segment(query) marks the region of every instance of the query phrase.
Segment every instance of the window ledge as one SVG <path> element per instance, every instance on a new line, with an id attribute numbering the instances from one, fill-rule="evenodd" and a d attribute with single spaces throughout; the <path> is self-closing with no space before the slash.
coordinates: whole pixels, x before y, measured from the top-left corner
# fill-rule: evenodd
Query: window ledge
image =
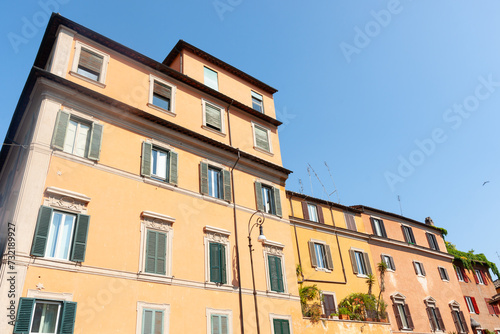
<path id="1" fill-rule="evenodd" d="M 205 125 L 202 125 L 201 127 L 206 130 L 218 135 L 222 137 L 226 137 L 226 133 L 217 130 L 209 127 Z"/>
<path id="2" fill-rule="evenodd" d="M 172 111 L 162 108 L 150 103 L 147 103 L 147 106 L 151 108 L 164 113 L 169 115 L 173 117 L 176 117 L 176 113 Z"/>
<path id="3" fill-rule="evenodd" d="M 255 150 L 268 155 L 270 156 L 274 156 L 274 154 L 272 152 L 268 151 L 265 150 L 259 147 L 255 146 L 254 147 Z"/>
<path id="4" fill-rule="evenodd" d="M 321 271 L 327 273 L 331 273 L 332 271 L 332 270 L 325 268 L 321 268 L 315 267 L 316 272 L 317 271 Z"/>
<path id="5" fill-rule="evenodd" d="M 59 195 L 61 196 L 73 198 L 85 203 L 86 203 L 90 202 L 91 198 L 83 194 L 55 187 L 47 187 L 46 190 L 47 193 Z"/>
<path id="6" fill-rule="evenodd" d="M 97 164 L 97 161 L 91 160 L 87 158 L 78 156 L 70 153 L 65 152 L 61 150 L 54 148 L 52 149 L 55 151 L 53 151 L 55 155 L 61 156 L 65 158 L 79 162 L 85 164 L 89 166 L 93 166 Z"/>
<path id="7" fill-rule="evenodd" d="M 266 292 L 267 295 L 273 297 L 271 296 L 281 297 L 281 298 L 285 297 L 289 297 L 290 295 L 285 291 L 286 292 L 282 292 L 270 291 L 269 290 L 267 291 Z"/>
<path id="8" fill-rule="evenodd" d="M 357 277 L 362 278 L 367 278 L 369 277 L 365 274 L 357 274 Z"/>
<path id="9" fill-rule="evenodd" d="M 137 275 L 138 280 L 150 281 L 164 283 L 168 284 L 172 284 L 173 277 L 172 276 L 156 274 L 143 272 L 139 272 Z"/>
<path id="10" fill-rule="evenodd" d="M 426 276 L 419 274 L 417 274 L 417 277 L 425 278 Z"/>
<path id="11" fill-rule="evenodd" d="M 233 291 L 234 289 L 234 287 L 232 285 L 228 284 L 223 284 L 211 282 L 207 281 L 206 283 L 205 281 L 205 288 L 220 289 L 220 290 Z"/>
<path id="12" fill-rule="evenodd" d="M 70 71 L 69 74 L 75 77 L 87 82 L 95 85 L 101 88 L 105 88 L 106 86 L 106 85 L 102 83 L 88 78 L 82 75 L 72 71 Z"/>
<path id="13" fill-rule="evenodd" d="M 202 195 L 203 199 L 207 200 L 208 201 L 220 204 L 227 206 L 231 205 L 229 204 L 231 203 L 222 199 L 213 197 L 209 195 Z"/>
<path id="14" fill-rule="evenodd" d="M 145 183 L 157 186 L 163 188 L 171 190 L 174 190 L 175 187 L 176 186 L 169 183 L 156 180 L 146 176 L 143 176 L 144 183 Z"/>

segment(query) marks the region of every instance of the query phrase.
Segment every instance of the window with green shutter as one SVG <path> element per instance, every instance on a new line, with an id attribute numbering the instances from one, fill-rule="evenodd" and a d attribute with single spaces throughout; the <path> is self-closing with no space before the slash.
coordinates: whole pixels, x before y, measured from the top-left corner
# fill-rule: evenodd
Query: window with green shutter
<path id="1" fill-rule="evenodd" d="M 99 161 L 102 142 L 103 131 L 103 127 L 101 124 L 89 122 L 72 116 L 66 111 L 60 110 L 57 116 L 52 141 L 52 147 L 74 155 L 97 161 Z"/>
<path id="2" fill-rule="evenodd" d="M 147 230 L 146 243 L 146 251 L 145 272 L 150 273 L 162 275 L 166 275 L 166 257 L 167 241 L 167 237 L 166 233 L 152 230 Z"/>
<path id="3" fill-rule="evenodd" d="M 206 101 L 203 101 L 204 119 L 204 125 L 209 128 L 220 132 L 224 133 L 224 109 L 214 104 L 210 103 Z"/>
<path id="4" fill-rule="evenodd" d="M 141 165 L 141 175 L 144 176 L 163 181 L 176 185 L 178 181 L 177 171 L 178 167 L 178 154 L 170 150 L 167 150 L 147 142 L 143 142 L 142 148 Z"/>
<path id="5" fill-rule="evenodd" d="M 268 265 L 270 285 L 271 291 L 278 292 L 284 292 L 283 274 L 282 265 L 282 261 L 281 257 L 273 255 L 268 255 Z"/>
<path id="6" fill-rule="evenodd" d="M 19 303 L 15 326 L 13 333 L 53 333 L 70 334 L 74 332 L 74 328 L 77 306 L 77 302 L 61 301 L 54 301 L 42 300 L 31 298 L 20 298 Z"/>
<path id="7" fill-rule="evenodd" d="M 210 282 L 222 284 L 227 284 L 226 256 L 226 247 L 224 244 L 213 242 L 209 242 L 209 256 L 210 278 Z"/>
<path id="8" fill-rule="evenodd" d="M 211 317 L 211 334 L 228 334 L 229 332 L 229 322 L 228 317 L 227 315 L 217 314 L 212 314 Z"/>
<path id="9" fill-rule="evenodd" d="M 164 310 L 147 309 L 143 309 L 142 330 L 142 334 L 163 334 L 164 322 Z"/>
<path id="10" fill-rule="evenodd" d="M 221 199 L 230 202 L 232 198 L 231 173 L 227 170 L 216 167 L 204 162 L 200 162 L 200 191 L 202 194 Z"/>
<path id="11" fill-rule="evenodd" d="M 280 192 L 278 188 L 266 185 L 259 182 L 255 182 L 255 189 L 256 195 L 257 209 L 263 212 L 279 216 L 280 217 L 282 216 L 282 212 Z"/>
<path id="12" fill-rule="evenodd" d="M 90 220 L 90 216 L 82 214 L 75 215 L 75 214 L 54 210 L 50 207 L 42 206 L 39 211 L 37 223 L 31 251 L 31 256 L 36 256 L 54 258 L 79 262 L 83 262 L 85 257 L 87 238 Z"/>
<path id="13" fill-rule="evenodd" d="M 273 319 L 273 333 L 276 334 L 290 334 L 290 327 L 289 320 L 283 319 L 275 319 L 277 318 Z"/>
<path id="14" fill-rule="evenodd" d="M 254 134 L 254 139 L 255 147 L 265 151 L 267 152 L 271 152 L 270 140 L 269 135 L 270 131 L 267 129 L 254 123 L 253 122 Z"/>

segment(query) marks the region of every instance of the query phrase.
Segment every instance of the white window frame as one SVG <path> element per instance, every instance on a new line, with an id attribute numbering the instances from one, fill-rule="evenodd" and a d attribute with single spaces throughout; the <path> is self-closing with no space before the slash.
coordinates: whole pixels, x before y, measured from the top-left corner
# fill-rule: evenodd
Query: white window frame
<path id="1" fill-rule="evenodd" d="M 462 271 L 461 272 L 460 267 L 455 267 L 455 271 L 457 275 L 458 281 L 461 282 L 465 282 L 465 281 Z"/>
<path id="2" fill-rule="evenodd" d="M 70 261 L 71 254 L 72 248 L 72 241 L 74 236 L 76 225 L 77 220 L 77 216 L 75 213 L 71 213 L 66 211 L 61 211 L 56 209 L 52 211 L 51 218 L 48 231 L 47 239 L 45 249 L 45 254 L 44 258 L 54 259 L 57 260 Z M 68 254 L 63 258 L 55 256 L 51 256 L 48 254 L 50 241 L 52 240 L 51 237 L 55 235 L 51 232 L 55 214 L 61 214 L 62 216 L 61 223 L 64 223 L 64 216 L 72 216 L 73 220 L 71 228 L 71 232 L 67 240 L 68 246 Z M 61 241 L 62 237 L 58 235 L 56 242 L 56 246 L 55 247 L 57 251 L 61 245 Z M 57 234 L 59 234 L 61 226 L 60 226 Z"/>
<path id="3" fill-rule="evenodd" d="M 382 253 L 381 256 L 383 257 L 382 260 L 387 266 L 387 269 L 386 270 L 390 272 L 394 272 L 395 270 L 395 268 L 390 267 L 390 262 L 388 266 L 386 262 L 385 263 L 385 259 L 386 257 L 391 258 L 394 263 L 394 260 L 392 256 L 387 254 Z"/>
<path id="4" fill-rule="evenodd" d="M 138 274 L 139 278 L 159 279 L 164 281 L 166 277 L 170 282 L 172 278 L 172 261 L 173 227 L 173 223 L 175 222 L 175 218 L 162 214 L 149 211 L 143 211 L 141 215 L 142 217 L 140 230 L 141 228 L 140 254 L 139 259 L 139 270 Z M 147 242 L 147 231 L 149 230 L 166 233 L 167 238 L 165 275 L 151 273 L 147 273 L 145 270 L 146 260 L 145 262 Z"/>
<path id="5" fill-rule="evenodd" d="M 355 259 L 358 271 L 357 277 L 368 277 L 368 274 L 367 265 L 365 262 L 364 255 L 363 255 L 365 252 L 354 250 Z M 357 254 L 361 254 L 360 257 L 362 263 L 359 263 Z"/>
<path id="6" fill-rule="evenodd" d="M 217 91 L 219 91 L 219 80 L 218 76 L 219 72 L 214 70 L 215 69 L 210 68 L 206 66 L 204 66 L 203 70 L 203 74 L 204 82 L 203 80 L 204 85 Z M 215 88 L 210 86 L 206 83 L 206 79 L 205 70 L 206 69 L 215 73 L 217 78 L 216 85 L 216 87 Z"/>
<path id="7" fill-rule="evenodd" d="M 486 285 L 485 284 L 485 283 L 481 274 L 480 270 L 476 269 L 474 269 L 474 273 L 477 278 L 478 282 L 478 284 Z"/>
<path id="8" fill-rule="evenodd" d="M 466 302 L 467 306 L 469 310 L 469 313 L 474 314 L 476 314 L 476 311 L 474 305 L 470 296 L 464 296 L 464 298 Z"/>
<path id="9" fill-rule="evenodd" d="M 319 222 L 319 216 L 318 211 L 320 208 L 315 204 L 307 202 L 307 211 L 308 209 L 309 220 L 313 221 L 314 222 Z M 315 219 L 312 219 L 310 207 L 313 207 L 314 209 L 315 215 Z"/>
<path id="10" fill-rule="evenodd" d="M 285 261 L 285 256 L 283 250 L 285 245 L 275 241 L 265 240 L 263 243 L 263 252 L 265 268 L 267 289 L 267 293 L 270 294 L 279 295 L 288 294 L 288 288 L 286 276 Z M 281 261 L 281 265 L 283 282 L 283 292 L 271 291 L 271 285 L 269 269 L 268 257 L 269 255 L 274 256 L 280 257 Z"/>
<path id="11" fill-rule="evenodd" d="M 274 334 L 274 322 L 273 324 L 274 319 L 283 320 L 287 320 L 289 324 L 289 326 L 290 334 L 293 334 L 292 316 L 290 315 L 283 315 L 272 313 L 269 314 L 270 324 L 270 333 Z"/>
<path id="12" fill-rule="evenodd" d="M 391 295 L 391 297 L 394 305 L 401 305 L 404 312 L 404 306 L 406 303 L 406 297 L 400 293 L 397 292 Z M 408 327 L 408 320 L 406 316 L 404 318 L 404 322 L 406 322 L 406 328 L 404 323 L 403 322 L 403 318 L 401 315 L 401 311 L 399 307 L 397 307 L 397 309 L 399 313 L 403 327 L 402 331 L 411 331 L 410 327 Z M 406 312 L 403 313 L 406 315 Z"/>
<path id="13" fill-rule="evenodd" d="M 411 235 L 408 231 L 408 239 L 407 237 L 405 233 L 406 232 L 403 232 L 403 236 L 406 243 L 414 245 L 417 245 L 414 233 L 413 232 L 413 228 L 410 226 L 405 224 L 402 224 L 400 225 L 412 231 Z M 413 236 L 413 242 L 409 239 L 411 239 L 411 236 Z M 402 229 L 405 231 L 406 231 L 404 228 Z"/>
<path id="14" fill-rule="evenodd" d="M 415 260 L 413 260 L 413 263 L 415 267 L 419 267 L 418 268 L 417 272 L 418 270 L 417 276 L 421 277 L 425 277 L 427 275 L 424 275 L 424 271 L 422 270 L 423 266 L 423 263 L 419 261 Z M 416 265 L 418 266 L 415 266 Z"/>
<path id="15" fill-rule="evenodd" d="M 321 291 L 322 295 L 332 295 L 335 307 L 335 311 L 338 312 L 338 305 L 335 292 L 327 291 Z M 325 313 L 325 309 L 323 299 L 321 303 L 323 314 L 325 314 L 328 318 L 330 315 Z"/>
<path id="16" fill-rule="evenodd" d="M 92 122 L 88 122 L 70 114 L 70 117 L 68 123 L 68 129 L 71 121 L 77 123 L 75 133 L 75 137 L 73 143 L 71 147 L 71 151 L 66 150 L 66 145 L 69 139 L 68 130 L 66 133 L 62 152 L 64 152 L 78 157 L 87 159 L 88 153 L 90 146 L 90 141 L 92 134 Z M 85 125 L 89 128 L 86 135 L 84 151 L 83 155 L 80 155 L 75 152 L 75 149 L 77 146 L 79 134 L 81 131 L 81 125 Z"/>
<path id="17" fill-rule="evenodd" d="M 437 309 L 436 302 L 436 300 L 430 296 L 425 299 L 424 300 L 425 305 L 430 308 Z M 439 327 L 439 322 L 437 316 L 437 314 L 435 314 L 435 318 L 436 326 Z M 440 333 L 444 333 L 444 330 L 442 329 L 441 329 L 434 331 Z"/>
<path id="18" fill-rule="evenodd" d="M 233 325 L 232 310 L 228 309 L 220 309 L 206 308 L 207 333 L 210 334 L 212 333 L 211 320 L 212 315 L 220 315 L 227 316 L 228 320 L 228 334 L 233 334 Z"/>
<path id="19" fill-rule="evenodd" d="M 442 279 L 442 281 L 448 282 L 450 281 L 449 276 L 449 272 L 448 274 L 447 269 L 441 266 L 438 266 L 438 270 L 440 274 L 441 277 L 442 275 L 441 273 L 443 269 L 444 271 L 448 277 L 448 279 L 444 278 L 440 278 Z"/>
<path id="20" fill-rule="evenodd" d="M 457 301 L 453 300 L 449 303 L 449 304 L 451 311 L 451 312 L 455 312 L 460 313 L 460 305 Z M 461 332 L 457 334 L 467 333 L 465 331 L 461 331 Z M 459 318 L 459 320 L 461 324 L 461 320 Z M 465 325 L 467 325 L 466 323 Z M 464 316 L 465 318 L 465 315 Z"/>
<path id="21" fill-rule="evenodd" d="M 232 274 L 231 265 L 231 251 L 229 237 L 232 233 L 230 231 L 224 229 L 206 225 L 204 228 L 204 238 L 205 260 L 205 286 L 219 287 L 223 288 L 232 289 L 232 285 L 231 281 L 232 279 L 231 272 Z M 210 281 L 210 243 L 217 243 L 225 245 L 226 267 L 226 284 L 215 283 Z"/>
<path id="22" fill-rule="evenodd" d="M 163 334 L 168 334 L 169 332 L 170 307 L 170 304 L 158 304 L 145 302 L 141 301 L 137 301 L 137 317 L 136 334 L 142 334 L 142 329 L 143 315 L 144 309 L 151 309 L 161 311 L 163 311 L 164 318 L 163 321 Z"/>
<path id="23" fill-rule="evenodd" d="M 36 299 L 34 304 L 33 307 L 31 315 L 31 321 L 29 327 L 29 333 L 33 333 L 31 332 L 33 324 L 33 323 L 35 319 L 35 313 L 36 305 L 39 304 L 48 304 L 57 305 L 58 307 L 56 320 L 55 325 L 55 330 L 54 334 L 58 333 L 59 324 L 61 319 L 61 309 L 62 303 L 61 301 L 45 300 L 40 300 Z"/>
<path id="24" fill-rule="evenodd" d="M 106 79 L 107 69 L 110 57 L 109 55 L 90 46 L 80 41 L 75 41 L 75 51 L 73 59 L 72 67 L 70 73 L 71 75 L 79 78 L 85 81 L 96 85 L 102 88 L 105 88 L 105 83 Z M 103 62 L 99 79 L 98 81 L 88 78 L 78 73 L 77 73 L 81 51 L 82 47 L 98 55 L 103 57 Z"/>
<path id="25" fill-rule="evenodd" d="M 203 121 L 202 128 L 217 134 L 225 136 L 226 134 L 225 118 L 226 114 L 226 109 L 223 107 L 211 101 L 201 98 L 202 104 L 202 115 Z M 221 125 L 221 129 L 220 131 L 211 127 L 207 126 L 206 121 L 206 104 L 209 104 L 219 109 L 220 109 Z"/>
<path id="26" fill-rule="evenodd" d="M 260 152 L 268 154 L 273 155 L 273 148 L 271 136 L 271 130 L 267 127 L 261 125 L 252 121 L 251 123 L 252 127 L 254 149 Z M 269 146 L 269 151 L 266 150 L 257 146 L 256 136 L 255 132 L 255 128 L 256 126 L 268 132 L 267 133 L 267 134 Z"/>
<path id="27" fill-rule="evenodd" d="M 264 114 L 264 110 L 263 95 L 256 92 L 252 90 L 251 93 L 251 97 L 252 109 L 260 113 Z M 261 106 L 261 111 L 259 111 L 254 108 L 253 107 L 253 101 L 254 97 L 256 100 L 260 100 Z"/>
<path id="28" fill-rule="evenodd" d="M 149 94 L 147 106 L 172 116 L 176 116 L 175 108 L 176 86 L 154 75 L 150 74 L 149 79 Z M 171 89 L 170 110 L 167 110 L 153 104 L 154 82 L 156 81 L 170 88 Z"/>
<path id="29" fill-rule="evenodd" d="M 316 271 L 323 271 L 329 273 L 333 271 L 327 268 L 326 257 L 327 256 L 326 251 L 326 247 L 327 243 L 325 241 L 314 239 L 310 239 L 310 243 L 311 241 L 314 245 L 319 244 L 323 245 L 323 249 L 325 250 L 325 256 L 323 259 L 323 261 L 324 267 L 318 267 L 318 257 L 316 251 L 316 247 L 314 247 L 316 257 L 317 265 L 315 268 Z M 333 256 L 332 258 L 332 263 L 333 261 Z"/>
<path id="30" fill-rule="evenodd" d="M 369 218 L 371 218 L 375 221 L 377 221 L 373 224 L 377 226 L 380 232 L 380 235 L 378 232 L 376 228 L 375 229 L 374 231 L 373 231 L 375 235 L 382 237 L 384 237 L 382 231 L 382 230 L 381 224 L 382 224 L 384 224 L 382 218 L 376 216 L 372 216 Z M 380 225 L 380 221 L 381 223 Z M 384 227 L 385 229 L 385 226 Z"/>

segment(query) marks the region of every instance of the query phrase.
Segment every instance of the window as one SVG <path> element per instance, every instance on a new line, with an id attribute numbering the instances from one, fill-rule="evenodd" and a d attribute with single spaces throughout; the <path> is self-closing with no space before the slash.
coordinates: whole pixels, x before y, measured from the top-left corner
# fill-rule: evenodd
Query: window
<path id="1" fill-rule="evenodd" d="M 141 175 L 173 184 L 177 184 L 177 177 L 178 155 L 177 153 L 160 147 L 148 142 L 143 142 L 141 162 Z"/>
<path id="2" fill-rule="evenodd" d="M 438 269 L 440 276 L 443 281 L 449 281 L 449 278 L 446 268 L 442 267 L 438 267 Z"/>
<path id="3" fill-rule="evenodd" d="M 210 130 L 214 130 L 221 133 L 225 133 L 224 122 L 224 113 L 225 109 L 212 103 L 202 99 L 203 111 L 203 126 Z"/>
<path id="4" fill-rule="evenodd" d="M 231 270 L 227 268 L 230 263 L 230 253 L 229 255 L 230 246 L 229 239 L 230 231 L 210 226 L 204 226 L 205 237 L 204 240 L 205 244 L 206 260 L 206 282 L 218 285 L 224 285 L 231 282 L 230 277 Z"/>
<path id="5" fill-rule="evenodd" d="M 76 76 L 86 81 L 99 85 L 100 87 L 104 87 L 104 85 L 107 67 L 109 60 L 109 55 L 105 54 L 100 51 L 89 46 L 83 45 L 81 42 L 77 41 L 75 45 L 75 53 L 72 68 L 70 74 Z"/>
<path id="6" fill-rule="evenodd" d="M 445 327 L 442 318 L 439 308 L 436 307 L 436 301 L 431 297 L 426 298 L 424 301 L 427 307 L 426 309 L 430 324 L 432 332 L 439 331 L 444 331 Z"/>
<path id="7" fill-rule="evenodd" d="M 335 294 L 323 292 L 322 295 L 323 296 L 322 301 L 324 313 L 325 316 L 328 317 L 332 315 L 332 313 L 337 313 L 336 306 Z"/>
<path id="8" fill-rule="evenodd" d="M 262 150 L 269 153 L 273 152 L 271 150 L 270 140 L 269 136 L 270 130 L 266 128 L 252 122 L 253 129 L 254 135 L 254 148 Z"/>
<path id="9" fill-rule="evenodd" d="M 44 300 L 32 298 L 20 298 L 17 316 L 13 333 L 59 333 L 58 328 L 64 328 L 64 333 L 73 333 L 76 311 L 77 302 Z"/>
<path id="10" fill-rule="evenodd" d="M 372 217 L 370 218 L 371 222 L 373 231 L 374 234 L 378 236 L 384 237 L 386 238 L 387 236 L 383 220 L 378 218 Z"/>
<path id="11" fill-rule="evenodd" d="M 304 219 L 316 222 L 324 223 L 323 213 L 322 210 L 321 206 L 320 206 L 310 203 L 304 201 L 303 203 L 302 201 L 302 207 L 303 211 Z"/>
<path id="12" fill-rule="evenodd" d="M 474 279 L 475 277 L 476 284 L 485 284 L 486 282 L 486 278 L 482 271 L 481 271 L 477 269 L 474 270 L 475 274 Z"/>
<path id="13" fill-rule="evenodd" d="M 463 269 L 459 267 L 455 267 L 455 271 L 457 276 L 457 279 L 460 281 L 465 281 L 465 276 L 463 272 Z"/>
<path id="14" fill-rule="evenodd" d="M 289 320 L 283 319 L 273 319 L 273 333 L 276 334 L 287 334 L 291 333 L 290 331 L 290 327 Z"/>
<path id="15" fill-rule="evenodd" d="M 426 233 L 427 238 L 429 243 L 429 246 L 431 249 L 439 251 L 439 246 L 437 242 L 437 240 L 434 234 L 428 233 Z"/>
<path id="16" fill-rule="evenodd" d="M 365 276 L 372 273 L 371 266 L 370 267 L 369 257 L 367 253 L 360 250 L 351 249 L 349 250 L 350 254 L 352 267 L 354 274 L 355 274 L 359 276 Z"/>
<path id="17" fill-rule="evenodd" d="M 165 81 L 150 75 L 150 82 L 149 93 L 148 106 L 170 114 L 175 116 L 175 99 L 176 87 L 173 85 Z"/>
<path id="18" fill-rule="evenodd" d="M 493 315 L 498 314 L 499 314 L 498 306 L 496 305 L 491 304 L 491 298 L 484 298 L 486 304 L 489 312 L 489 314 Z"/>
<path id="19" fill-rule="evenodd" d="M 218 90 L 218 73 L 206 67 L 204 67 L 204 84 L 209 87 L 215 90 Z"/>
<path id="20" fill-rule="evenodd" d="M 479 311 L 478 306 L 474 297 L 466 296 L 464 296 L 464 297 L 468 310 L 470 313 L 479 314 Z"/>
<path id="21" fill-rule="evenodd" d="M 404 237 L 406 242 L 410 244 L 416 244 L 412 229 L 411 227 L 404 225 L 402 225 L 402 229 Z"/>
<path id="22" fill-rule="evenodd" d="M 390 297 L 393 301 L 393 309 L 396 319 L 399 330 L 413 330 L 414 326 L 408 304 L 405 303 L 405 297 L 398 293 L 395 294 Z"/>
<path id="23" fill-rule="evenodd" d="M 278 188 L 267 185 L 260 182 L 255 182 L 256 199 L 257 203 L 257 209 L 263 212 L 279 216 L 280 218 L 282 215 L 282 210 L 281 205 L 280 192 Z"/>
<path id="24" fill-rule="evenodd" d="M 257 111 L 262 113 L 264 112 L 263 103 L 263 96 L 253 91 L 251 91 L 252 103 L 252 108 Z"/>
<path id="25" fill-rule="evenodd" d="M 86 122 L 72 116 L 67 112 L 60 110 L 57 116 L 52 142 L 53 147 L 74 155 L 87 158 L 93 160 L 99 160 L 102 138 L 103 126 L 99 124 L 90 122 Z"/>
<path id="26" fill-rule="evenodd" d="M 393 258 L 391 256 L 383 254 L 381 254 L 381 261 L 385 263 L 388 270 L 396 271 L 394 270 L 396 270 Z"/>
<path id="27" fill-rule="evenodd" d="M 145 272 L 150 273 L 162 275 L 166 275 L 166 260 L 167 238 L 167 234 L 163 232 L 148 230 L 147 232 L 146 251 Z"/>
<path id="28" fill-rule="evenodd" d="M 421 276 L 426 276 L 426 273 L 424 268 L 423 263 L 422 263 L 418 261 L 413 261 L 414 268 L 416 275 Z"/>
<path id="29" fill-rule="evenodd" d="M 33 242 L 31 252 L 31 256 L 36 256 L 53 258 L 78 262 L 83 262 L 85 257 L 86 243 L 90 216 L 82 214 L 73 214 L 55 210 L 50 207 L 45 206 L 41 206 L 39 213 Z"/>
<path id="30" fill-rule="evenodd" d="M 266 270 L 267 285 L 268 291 L 280 293 L 286 293 L 287 291 L 285 275 L 284 260 L 284 255 L 283 251 L 284 245 L 280 243 L 271 241 L 266 239 L 263 244 L 264 248 L 264 253 L 265 263 L 267 271 Z"/>
<path id="31" fill-rule="evenodd" d="M 355 220 L 355 219 L 354 215 L 346 212 L 344 212 L 345 222 L 346 220 L 346 225 L 347 229 L 355 231 L 357 231 Z"/>
<path id="32" fill-rule="evenodd" d="M 167 334 L 169 327 L 170 304 L 156 304 L 143 302 L 139 301 L 137 304 L 137 321 L 136 334 Z"/>
<path id="33" fill-rule="evenodd" d="M 212 197 L 222 199 L 226 201 L 231 201 L 231 185 L 230 172 L 219 167 L 214 166 L 204 162 L 200 162 L 200 170 L 201 178 L 200 183 L 201 193 Z"/>
<path id="34" fill-rule="evenodd" d="M 208 330 L 207 333 L 212 334 L 232 334 L 232 310 L 227 310 L 207 309 L 206 313 L 207 315 L 207 326 Z"/>
<path id="35" fill-rule="evenodd" d="M 451 311 L 453 320 L 457 330 L 457 333 L 461 334 L 470 332 L 469 331 L 463 312 L 460 309 L 459 305 L 456 301 L 452 301 L 450 304 Z"/>
<path id="36" fill-rule="evenodd" d="M 321 241 L 312 240 L 308 242 L 309 246 L 311 262 L 312 266 L 318 269 L 333 270 L 333 263 L 331 253 L 330 246 L 325 243 Z"/>

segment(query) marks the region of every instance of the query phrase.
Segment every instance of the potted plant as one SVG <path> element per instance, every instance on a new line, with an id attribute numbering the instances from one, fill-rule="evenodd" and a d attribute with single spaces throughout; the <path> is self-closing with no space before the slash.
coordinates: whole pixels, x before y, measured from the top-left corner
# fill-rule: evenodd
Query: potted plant
<path id="1" fill-rule="evenodd" d="M 350 320 L 349 310 L 345 307 L 340 307 L 339 310 L 339 319 L 346 320 Z"/>

